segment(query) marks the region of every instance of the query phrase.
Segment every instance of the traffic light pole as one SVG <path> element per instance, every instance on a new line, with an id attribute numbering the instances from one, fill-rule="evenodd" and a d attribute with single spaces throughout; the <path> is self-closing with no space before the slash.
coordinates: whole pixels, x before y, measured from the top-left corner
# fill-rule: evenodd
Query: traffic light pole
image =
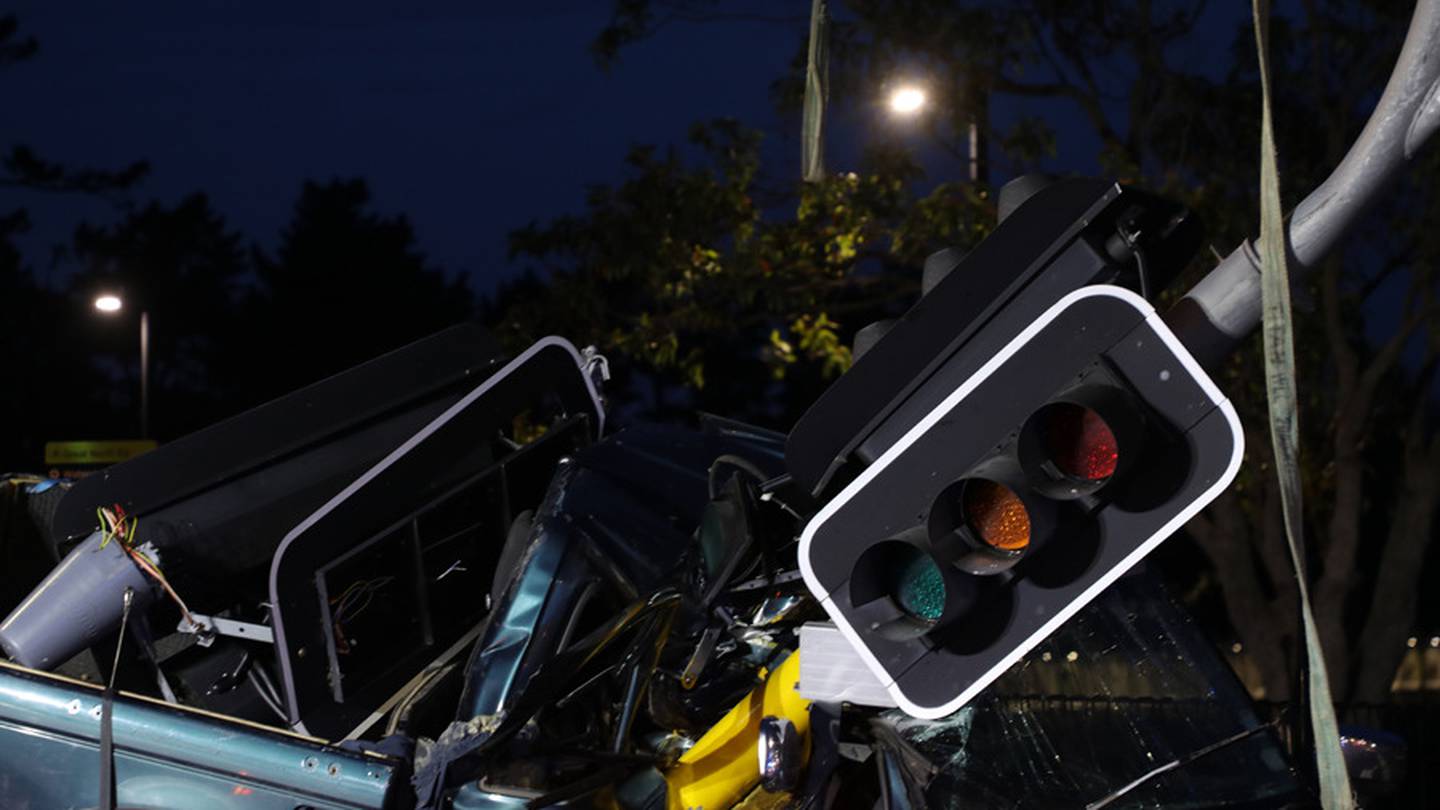
<path id="1" fill-rule="evenodd" d="M 1287 234 L 1292 278 L 1299 279 L 1315 268 L 1378 201 L 1382 193 L 1415 158 L 1440 126 L 1440 0 L 1418 0 L 1401 53 L 1378 105 L 1357 140 L 1330 176 L 1304 199 L 1287 220 Z M 1194 356 L 1207 368 L 1222 359 L 1259 326 L 1261 319 L 1260 257 L 1253 241 L 1246 241 L 1195 286 L 1165 315 L 1168 323 Z"/>
<path id="2" fill-rule="evenodd" d="M 1377 107 L 1354 144 L 1329 177 L 1303 200 L 1285 223 L 1292 283 L 1313 271 L 1377 202 L 1396 177 L 1410 165 L 1440 125 L 1440 0 L 1418 0 L 1402 50 Z M 1260 325 L 1262 316 L 1259 250 L 1252 239 L 1235 250 L 1183 297 L 1166 315 L 1167 322 L 1201 365 L 1213 368 Z M 1307 751 L 1313 743 L 1307 721 L 1308 674 L 1302 664 L 1295 717 L 1295 751 Z M 1305 774 L 1313 786 L 1317 777 L 1311 766 Z M 1307 757 L 1297 757 L 1297 763 L 1308 763 Z"/>

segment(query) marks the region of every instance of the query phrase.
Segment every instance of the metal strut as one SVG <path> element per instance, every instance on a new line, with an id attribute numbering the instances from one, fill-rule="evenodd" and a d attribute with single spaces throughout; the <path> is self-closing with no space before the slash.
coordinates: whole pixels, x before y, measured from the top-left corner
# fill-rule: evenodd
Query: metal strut
<path id="1" fill-rule="evenodd" d="M 1440 126 L 1440 15 L 1440 0 L 1418 0 L 1402 50 L 1381 98 L 1361 134 L 1329 177 L 1303 200 L 1287 220 L 1287 238 L 1293 279 L 1302 278 L 1315 268 L 1378 201 L 1382 193 L 1413 160 Z M 1258 253 L 1254 240 L 1247 240 L 1190 290 L 1166 315 L 1166 320 L 1196 358 L 1208 366 L 1223 358 L 1261 323 L 1261 285 Z"/>

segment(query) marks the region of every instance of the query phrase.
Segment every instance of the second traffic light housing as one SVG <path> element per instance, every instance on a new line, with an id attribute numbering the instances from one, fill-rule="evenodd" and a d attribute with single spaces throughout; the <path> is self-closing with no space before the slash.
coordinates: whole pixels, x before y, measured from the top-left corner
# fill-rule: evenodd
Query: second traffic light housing
<path id="1" fill-rule="evenodd" d="M 1032 321 L 997 317 L 984 330 L 1002 347 L 982 363 L 944 363 L 924 384 L 931 405 L 812 518 L 801 537 L 800 561 L 808 586 L 902 708 L 916 717 L 941 717 L 961 706 L 1225 489 L 1238 470 L 1244 444 L 1235 411 L 1145 300 L 1123 287 L 1092 284 L 1065 295 Z"/>

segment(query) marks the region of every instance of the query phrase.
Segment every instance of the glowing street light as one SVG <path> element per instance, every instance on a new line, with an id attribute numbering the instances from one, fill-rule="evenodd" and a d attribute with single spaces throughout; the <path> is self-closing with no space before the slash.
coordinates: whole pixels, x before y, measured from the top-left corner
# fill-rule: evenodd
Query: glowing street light
<path id="1" fill-rule="evenodd" d="M 148 312 L 141 310 L 139 321 L 140 361 L 140 420 L 141 438 L 149 438 L 149 335 Z M 96 297 L 93 302 L 95 309 L 107 315 L 119 312 L 123 307 L 123 301 L 118 295 L 107 293 Z"/>
<path id="2" fill-rule="evenodd" d="M 903 118 L 913 118 L 925 110 L 929 101 L 925 88 L 916 84 L 898 84 L 890 92 L 887 103 L 892 115 Z M 969 152 L 969 179 L 973 184 L 980 180 L 980 135 L 978 123 L 972 116 L 968 128 Z"/>
<path id="3" fill-rule="evenodd" d="M 911 85 L 903 85 L 893 90 L 889 99 L 889 104 L 891 111 L 898 115 L 907 116 L 914 115 L 925 107 L 927 99 L 924 90 L 919 87 Z"/>

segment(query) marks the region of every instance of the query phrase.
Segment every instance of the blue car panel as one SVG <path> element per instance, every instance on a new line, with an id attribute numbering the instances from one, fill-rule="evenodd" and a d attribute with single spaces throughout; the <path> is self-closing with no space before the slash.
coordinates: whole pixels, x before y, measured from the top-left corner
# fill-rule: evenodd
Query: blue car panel
<path id="1" fill-rule="evenodd" d="M 112 702 L 118 806 L 132 810 L 171 810 L 178 808 L 277 810 L 399 807 L 410 788 L 396 762 L 372 754 L 349 751 L 286 732 L 122 693 Z M 53 810 L 95 807 L 99 793 L 99 745 L 102 693 L 98 687 L 0 662 L 0 806 L 9 810 Z"/>

